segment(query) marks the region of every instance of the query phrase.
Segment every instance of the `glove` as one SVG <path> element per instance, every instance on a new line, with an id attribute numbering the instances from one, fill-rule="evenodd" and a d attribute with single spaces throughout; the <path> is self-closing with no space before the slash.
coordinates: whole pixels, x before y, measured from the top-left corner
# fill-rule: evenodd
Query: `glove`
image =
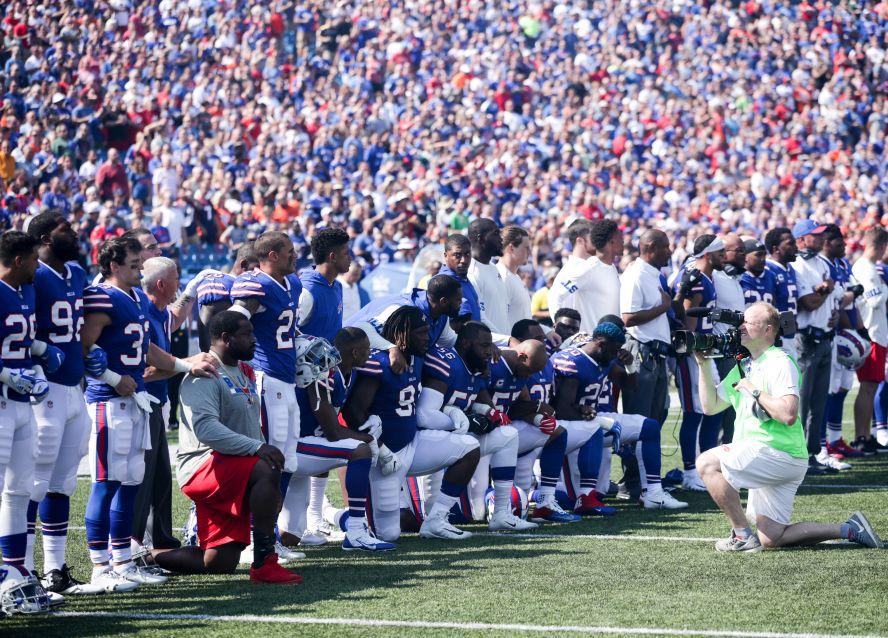
<path id="1" fill-rule="evenodd" d="M 190 280 L 182 294 L 183 297 L 187 299 L 192 299 L 196 296 L 198 287 L 207 276 L 212 274 L 217 275 L 225 274 L 220 271 L 213 269 L 205 269 L 197 274 L 195 277 Z"/>
<path id="2" fill-rule="evenodd" d="M 386 476 L 396 472 L 400 469 L 401 463 L 398 457 L 393 453 L 383 444 L 379 446 L 378 462 L 381 474 Z"/>
<path id="3" fill-rule="evenodd" d="M 378 441 L 382 431 L 381 420 L 379 416 L 375 415 L 370 415 L 367 419 L 357 430 L 361 432 L 365 432 Z"/>
<path id="4" fill-rule="evenodd" d="M 16 368 L 2 368 L 0 371 L 0 382 L 1 382 L 20 394 L 31 394 L 32 390 L 39 380 L 34 371 L 30 369 Z"/>
<path id="5" fill-rule="evenodd" d="M 473 434 L 481 436 L 491 432 L 497 427 L 488 417 L 480 414 L 468 414 L 469 426 L 468 431 Z"/>
<path id="6" fill-rule="evenodd" d="M 42 362 L 46 372 L 53 373 L 57 371 L 63 363 L 65 358 L 64 352 L 57 347 L 41 341 L 35 340 L 32 344 L 30 352 Z"/>
<path id="7" fill-rule="evenodd" d="M 678 289 L 682 296 L 686 296 L 696 284 L 700 282 L 703 274 L 696 268 L 690 268 L 685 271 L 682 276 Z"/>
<path id="8" fill-rule="evenodd" d="M 612 439 L 611 447 L 614 454 L 617 453 L 621 446 L 621 440 L 622 430 L 621 426 L 617 421 L 611 427 L 608 433 L 611 435 Z"/>
<path id="9" fill-rule="evenodd" d="M 85 359 L 85 367 L 87 374 L 95 378 L 101 377 L 107 369 L 108 365 L 108 360 L 107 353 L 101 348 L 94 345 Z"/>
<path id="10" fill-rule="evenodd" d="M 379 445 L 375 438 L 368 442 L 367 444 L 370 449 L 371 453 L 371 467 L 375 466 L 378 460 L 379 452 Z"/>
<path id="11" fill-rule="evenodd" d="M 542 417 L 539 422 L 538 426 L 541 432 L 547 435 L 553 434 L 558 425 L 556 419 L 552 416 L 548 416 L 538 415 Z"/>
<path id="12" fill-rule="evenodd" d="M 504 413 L 500 411 L 495 408 L 491 408 L 491 410 L 487 413 L 486 417 L 494 426 L 509 425 L 512 423 L 510 418 Z"/>
<path id="13" fill-rule="evenodd" d="M 442 412 L 450 419 L 454 426 L 453 432 L 457 434 L 465 434 L 469 429 L 469 420 L 466 414 L 460 409 L 453 406 L 447 406 L 442 409 Z"/>
<path id="14" fill-rule="evenodd" d="M 152 411 L 152 404 L 160 404 L 159 400 L 144 390 L 134 394 L 133 397 L 138 407 L 143 411 L 149 415 Z"/>
<path id="15" fill-rule="evenodd" d="M 45 399 L 49 392 L 49 387 L 46 379 L 41 376 L 37 376 L 34 385 L 33 385 L 30 393 L 31 397 L 31 403 L 36 405 L 41 403 Z"/>

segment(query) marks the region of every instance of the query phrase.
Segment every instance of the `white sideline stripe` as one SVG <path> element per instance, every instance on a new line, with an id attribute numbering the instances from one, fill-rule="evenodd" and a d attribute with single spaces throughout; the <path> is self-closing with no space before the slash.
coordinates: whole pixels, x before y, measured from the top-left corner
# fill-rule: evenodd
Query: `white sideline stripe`
<path id="1" fill-rule="evenodd" d="M 517 624 L 498 624 L 474 622 L 422 621 L 339 618 L 320 618 L 289 616 L 225 615 L 197 614 L 165 614 L 109 612 L 75 612 L 57 611 L 54 615 L 65 617 L 97 617 L 151 620 L 197 620 L 202 621 L 307 625 L 332 625 L 349 626 L 494 631 L 518 631 L 538 633 L 557 633 L 612 634 L 690 636 L 745 638 L 884 638 L 876 635 L 857 635 L 767 632 L 736 630 L 700 630 L 638 627 L 563 626 Z"/>

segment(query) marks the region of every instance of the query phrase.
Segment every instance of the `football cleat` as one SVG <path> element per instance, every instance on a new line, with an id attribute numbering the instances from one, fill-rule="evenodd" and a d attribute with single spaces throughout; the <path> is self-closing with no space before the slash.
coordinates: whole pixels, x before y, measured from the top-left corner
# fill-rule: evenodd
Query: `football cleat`
<path id="1" fill-rule="evenodd" d="M 72 575 L 70 569 L 67 564 L 63 564 L 61 568 L 52 570 L 43 576 L 42 581 L 42 585 L 47 592 L 68 595 L 84 595 L 105 593 L 105 589 L 90 583 L 85 583 L 78 580 Z"/>
<path id="2" fill-rule="evenodd" d="M 378 539 L 365 523 L 357 532 L 347 532 L 341 548 L 345 551 L 366 551 L 370 552 L 391 551 L 397 549 L 395 544 Z"/>
<path id="3" fill-rule="evenodd" d="M 884 427 L 878 427 L 875 432 L 874 437 L 878 446 L 880 447 L 879 451 L 885 451 L 888 447 L 888 428 Z"/>
<path id="4" fill-rule="evenodd" d="M 858 511 L 853 514 L 847 522 L 852 529 L 854 536 L 851 541 L 863 545 L 867 547 L 879 549 L 885 547 L 882 541 L 873 529 L 868 519 L 863 513 Z"/>
<path id="5" fill-rule="evenodd" d="M 877 454 L 876 441 L 874 437 L 859 436 L 855 439 L 851 446 L 854 449 L 860 452 L 865 456 L 871 456 Z"/>
<path id="6" fill-rule="evenodd" d="M 816 460 L 827 467 L 839 471 L 851 469 L 852 465 L 830 455 L 827 448 L 823 448 L 820 453 L 816 456 Z"/>
<path id="7" fill-rule="evenodd" d="M 283 567 L 279 564 L 277 554 L 272 553 L 267 556 L 260 567 L 256 568 L 251 565 L 250 570 L 250 580 L 255 583 L 278 584 L 300 584 L 302 580 L 301 576 Z"/>
<path id="8" fill-rule="evenodd" d="M 574 514 L 585 515 L 612 516 L 616 513 L 616 508 L 604 505 L 598 498 L 594 492 L 584 495 L 580 495 L 577 499 L 574 508 Z"/>
<path id="9" fill-rule="evenodd" d="M 0 563 L 0 618 L 17 614 L 36 614 L 48 611 L 54 604 L 51 595 L 46 592 L 38 580 L 24 568 Z M 64 600 L 59 594 L 53 594 L 59 599 Z"/>
<path id="10" fill-rule="evenodd" d="M 447 512 L 443 512 L 437 515 L 427 517 L 420 528 L 419 535 L 424 538 L 435 538 L 451 540 L 464 540 L 472 537 L 472 533 L 461 530 L 449 523 Z"/>
<path id="11" fill-rule="evenodd" d="M 306 530 L 303 534 L 298 545 L 303 547 L 310 546 L 321 546 L 326 544 L 329 540 L 327 535 L 323 534 L 316 530 Z"/>
<path id="12" fill-rule="evenodd" d="M 858 458 L 863 456 L 862 452 L 853 448 L 846 443 L 843 438 L 839 438 L 836 442 L 827 443 L 826 447 L 828 454 L 837 458 Z"/>
<path id="13" fill-rule="evenodd" d="M 306 557 L 305 553 L 293 550 L 285 546 L 279 541 L 275 543 L 275 550 L 279 558 L 279 564 L 284 565 L 289 563 Z"/>
<path id="14" fill-rule="evenodd" d="M 682 509 L 688 506 L 688 502 L 679 501 L 666 491 L 661 489 L 655 491 L 649 490 L 644 494 L 641 500 L 645 509 Z"/>
<path id="15" fill-rule="evenodd" d="M 716 542 L 715 547 L 718 552 L 737 552 L 754 553 L 763 551 L 763 547 L 756 534 L 750 534 L 747 538 L 743 539 L 736 536 L 732 530 L 731 536 L 726 539 L 722 539 Z"/>
<path id="16" fill-rule="evenodd" d="M 807 474 L 809 476 L 818 476 L 826 474 L 833 474 L 838 472 L 838 470 L 823 464 L 814 455 L 810 455 L 809 458 Z"/>
<path id="17" fill-rule="evenodd" d="M 138 584 L 151 585 L 155 585 L 164 583 L 168 580 L 167 576 L 146 569 L 133 562 L 131 562 L 126 565 L 113 569 L 124 578 Z"/>
<path id="18" fill-rule="evenodd" d="M 683 474 L 682 481 L 682 488 L 686 490 L 698 492 L 708 492 L 706 487 L 695 468 L 690 470 L 686 470 Z"/>
<path id="19" fill-rule="evenodd" d="M 582 516 L 567 512 L 561 507 L 553 496 L 544 500 L 535 507 L 531 520 L 535 522 L 540 522 L 545 521 L 559 523 L 573 523 L 582 520 Z"/>
<path id="20" fill-rule="evenodd" d="M 521 518 L 510 512 L 496 512 L 496 510 L 489 520 L 488 527 L 490 531 L 524 531 L 537 528 L 538 524 Z"/>
<path id="21" fill-rule="evenodd" d="M 128 592 L 137 588 L 139 583 L 128 579 L 124 577 L 109 566 L 102 569 L 94 569 L 89 585 L 95 588 L 99 588 L 103 591 L 109 593 L 115 593 Z"/>

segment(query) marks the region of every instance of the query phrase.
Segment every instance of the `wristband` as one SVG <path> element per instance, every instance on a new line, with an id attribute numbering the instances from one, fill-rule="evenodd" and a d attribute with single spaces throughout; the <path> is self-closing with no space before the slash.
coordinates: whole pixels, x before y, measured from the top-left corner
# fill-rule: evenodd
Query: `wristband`
<path id="1" fill-rule="evenodd" d="M 191 365 L 186 361 L 180 358 L 175 358 L 174 363 L 173 372 L 177 374 L 180 373 L 188 373 L 191 369 Z"/>
<path id="2" fill-rule="evenodd" d="M 115 387 L 119 384 L 122 379 L 121 375 L 116 373 L 109 369 L 105 369 L 107 370 L 99 377 L 100 380 L 113 387 Z"/>
<path id="3" fill-rule="evenodd" d="M 252 317 L 252 313 L 248 309 L 243 306 L 237 304 L 233 304 L 228 310 L 239 313 L 249 320 Z"/>

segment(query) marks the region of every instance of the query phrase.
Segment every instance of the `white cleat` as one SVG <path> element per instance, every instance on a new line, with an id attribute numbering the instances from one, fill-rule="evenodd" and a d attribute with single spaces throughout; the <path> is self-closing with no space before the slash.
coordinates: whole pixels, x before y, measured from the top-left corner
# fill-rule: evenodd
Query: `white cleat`
<path id="1" fill-rule="evenodd" d="M 321 534 L 327 537 L 328 542 L 338 542 L 344 540 L 346 534 L 337 526 L 323 519 L 318 525 L 316 532 Z"/>
<path id="2" fill-rule="evenodd" d="M 306 530 L 300 539 L 299 546 L 321 546 L 327 544 L 329 539 L 328 536 L 316 530 Z"/>
<path id="3" fill-rule="evenodd" d="M 888 446 L 888 428 L 881 427 L 876 430 L 875 434 L 875 438 L 877 442 L 880 446 Z"/>
<path id="4" fill-rule="evenodd" d="M 850 464 L 831 456 L 824 447 L 816 457 L 817 461 L 830 468 L 840 471 L 851 469 L 852 466 Z"/>
<path id="5" fill-rule="evenodd" d="M 372 552 L 391 551 L 397 549 L 394 544 L 377 538 L 367 526 L 363 525 L 360 529 L 354 532 L 347 532 L 342 545 L 343 551 L 363 551 Z"/>
<path id="6" fill-rule="evenodd" d="M 305 553 L 294 550 L 287 547 L 279 541 L 275 545 L 275 551 L 278 555 L 278 563 L 284 565 L 306 557 Z"/>
<path id="7" fill-rule="evenodd" d="M 642 496 L 642 502 L 645 509 L 682 509 L 687 507 L 688 503 L 676 499 L 669 493 L 661 489 L 654 492 L 648 492 Z"/>
<path id="8" fill-rule="evenodd" d="M 133 563 L 129 563 L 125 568 L 119 570 L 115 568 L 115 571 L 124 578 L 137 584 L 154 585 L 165 583 L 168 579 L 166 575 L 147 570 Z"/>
<path id="9" fill-rule="evenodd" d="M 495 511 L 488 525 L 489 531 L 524 531 L 538 528 L 538 524 L 521 518 L 516 516 L 511 512 L 497 512 Z"/>
<path id="10" fill-rule="evenodd" d="M 469 532 L 461 530 L 450 524 L 448 518 L 449 512 L 441 512 L 441 513 L 427 518 L 423 523 L 418 534 L 424 538 L 435 538 L 453 540 L 462 540 L 471 538 L 472 534 Z"/>
<path id="11" fill-rule="evenodd" d="M 706 487 L 696 470 L 688 470 L 683 473 L 682 488 L 690 491 L 701 492 L 708 492 Z"/>
<path id="12" fill-rule="evenodd" d="M 94 569 L 89 585 L 94 589 L 102 592 L 113 593 L 129 592 L 137 588 L 139 583 L 129 580 L 113 570 L 109 565 L 100 571 Z"/>

